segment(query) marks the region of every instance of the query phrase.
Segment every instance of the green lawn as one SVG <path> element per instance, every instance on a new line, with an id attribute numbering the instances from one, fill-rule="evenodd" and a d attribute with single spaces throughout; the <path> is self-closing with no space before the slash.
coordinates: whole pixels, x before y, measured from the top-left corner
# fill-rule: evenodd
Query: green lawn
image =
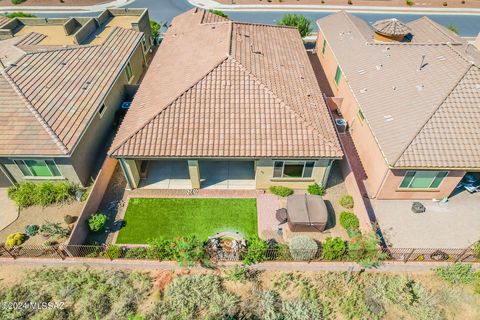
<path id="1" fill-rule="evenodd" d="M 256 199 L 223 199 L 175 198 L 131 198 L 125 213 L 125 226 L 121 229 L 117 239 L 117 243 L 124 244 L 145 244 L 149 239 L 156 238 L 172 239 L 179 236 L 195 235 L 204 240 L 215 233 L 223 231 L 238 231 L 248 238 L 257 235 L 257 220 Z"/>

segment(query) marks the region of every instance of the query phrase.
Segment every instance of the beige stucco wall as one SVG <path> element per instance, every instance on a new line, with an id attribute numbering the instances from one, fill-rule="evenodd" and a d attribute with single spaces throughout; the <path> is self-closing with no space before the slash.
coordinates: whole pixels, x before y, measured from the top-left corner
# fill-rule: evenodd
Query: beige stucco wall
<path id="1" fill-rule="evenodd" d="M 439 189 L 434 189 L 426 191 L 398 189 L 404 177 L 406 170 L 390 170 L 379 194 L 377 199 L 442 199 L 449 196 L 458 184 L 466 172 L 464 171 L 450 171 L 447 177 L 445 177 L 440 186 Z"/>
<path id="2" fill-rule="evenodd" d="M 85 185 L 90 182 L 93 168 L 98 162 L 100 157 L 104 157 L 103 150 L 104 144 L 113 130 L 113 121 L 116 113 L 125 98 L 125 85 L 129 84 L 125 69 L 124 69 L 111 89 L 104 101 L 106 107 L 102 117 L 97 113 L 79 143 L 76 147 L 71 157 L 73 164 L 82 184 Z M 144 69 L 142 48 L 140 44 L 130 59 L 133 73 L 133 77 L 130 83 L 137 83 L 139 80 Z M 96 108 L 99 109 L 102 103 Z"/>
<path id="3" fill-rule="evenodd" d="M 273 178 L 273 171 L 274 159 L 260 159 L 255 161 L 256 175 L 256 189 L 267 189 L 271 186 L 285 186 L 294 189 L 307 189 L 308 186 L 316 182 L 321 185 L 331 159 L 320 159 L 316 160 L 312 175 L 312 178 L 304 179 L 278 178 Z M 283 160 L 282 158 L 277 160 Z"/>
<path id="4" fill-rule="evenodd" d="M 351 136 L 356 148 L 367 176 L 365 183 L 369 197 L 383 199 L 423 199 L 442 198 L 448 196 L 453 190 L 465 173 L 464 171 L 458 171 L 452 172 L 445 179 L 440 187 L 440 190 L 434 191 L 409 191 L 397 190 L 406 171 L 398 170 L 391 171 L 366 121 L 361 119 L 358 114 L 360 109 L 358 104 L 348 84 L 348 80 L 343 72 L 341 80 L 338 86 L 334 82 L 335 74 L 337 66 L 337 61 L 327 41 L 327 46 L 324 54 L 322 54 L 322 49 L 324 36 L 320 29 L 317 40 L 317 55 L 326 74 L 326 76 L 335 96 L 343 99 L 339 109 L 342 115 L 348 123 Z"/>

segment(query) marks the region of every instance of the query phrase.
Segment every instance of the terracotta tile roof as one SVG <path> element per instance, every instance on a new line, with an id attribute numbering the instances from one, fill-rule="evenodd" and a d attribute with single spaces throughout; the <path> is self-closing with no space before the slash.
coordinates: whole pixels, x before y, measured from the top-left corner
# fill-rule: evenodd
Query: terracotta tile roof
<path id="1" fill-rule="evenodd" d="M 329 115 L 301 39 L 296 29 L 290 28 L 230 22 L 204 23 L 205 10 L 193 9 L 175 19 L 152 63 L 117 134 L 110 152 L 113 156 L 152 157 L 342 157 L 342 152 Z"/>
<path id="2" fill-rule="evenodd" d="M 5 16 L 1 14 L 0 15 L 0 26 L 8 22 L 9 20 L 10 19 Z"/>
<path id="3" fill-rule="evenodd" d="M 476 168 L 480 167 L 480 158 L 477 151 L 473 152 L 466 150 L 480 150 L 480 136 L 462 128 L 462 120 L 465 127 L 470 127 L 475 120 L 468 120 L 459 115 L 466 114 L 480 119 L 480 104 L 476 103 L 480 95 L 478 78 L 476 76 L 477 67 L 470 47 L 460 38 L 451 35 L 440 26 L 425 17 L 411 23 L 413 38 L 420 42 L 396 42 L 381 43 L 373 40 L 365 41 L 366 33 L 364 28 L 358 28 L 350 14 L 340 12 L 317 21 L 322 33 L 326 36 L 327 42 L 332 49 L 346 79 L 388 164 L 393 167 L 429 167 Z M 452 121 L 448 126 L 444 116 L 450 117 Z M 429 32 L 421 33 L 429 25 Z M 452 45 L 453 40 L 463 42 Z M 443 132 L 437 136 L 431 132 Z M 456 145 L 447 148 L 450 143 Z"/>
<path id="4" fill-rule="evenodd" d="M 115 28 L 102 45 L 89 45 L 70 48 L 42 50 L 24 54 L 13 64 L 2 72 L 3 89 L 0 93 L 1 101 L 5 98 L 12 99 L 12 93 L 16 93 L 15 104 L 9 108 L 5 105 L 1 105 L 0 122 L 9 122 L 10 126 L 0 128 L 0 154 L 5 155 L 48 155 L 69 154 L 73 149 L 92 118 L 96 113 L 112 84 L 141 40 L 143 33 L 121 28 Z M 19 111 L 12 120 L 10 116 L 14 106 Z M 29 126 L 28 132 L 22 129 L 27 118 Z M 50 143 L 39 143 L 39 139 L 46 139 L 50 137 Z M 30 125 L 33 119 L 37 120 L 38 125 Z M 10 83 L 10 90 L 6 84 Z"/>

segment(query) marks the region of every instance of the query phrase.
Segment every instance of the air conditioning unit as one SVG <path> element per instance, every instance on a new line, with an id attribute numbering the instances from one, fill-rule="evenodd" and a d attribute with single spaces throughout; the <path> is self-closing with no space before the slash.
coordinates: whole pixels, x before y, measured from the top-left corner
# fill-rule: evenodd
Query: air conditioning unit
<path id="1" fill-rule="evenodd" d="M 345 133 L 347 130 L 348 124 L 346 120 L 342 118 L 339 118 L 335 120 L 336 128 L 337 126 L 337 131 L 340 133 Z"/>

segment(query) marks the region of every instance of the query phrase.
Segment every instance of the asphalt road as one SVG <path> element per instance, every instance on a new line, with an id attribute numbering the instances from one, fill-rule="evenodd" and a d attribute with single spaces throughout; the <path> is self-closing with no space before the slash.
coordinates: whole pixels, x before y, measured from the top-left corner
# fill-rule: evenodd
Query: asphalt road
<path id="1" fill-rule="evenodd" d="M 128 7 L 148 8 L 150 17 L 155 20 L 162 23 L 169 23 L 177 15 L 193 7 L 185 0 L 137 0 Z M 460 36 L 472 37 L 476 36 L 480 31 L 480 15 L 452 15 L 446 14 L 440 15 L 437 14 L 433 15 L 426 15 L 431 19 L 443 25 L 447 26 L 450 24 L 456 27 L 460 32 Z M 258 11 L 256 12 L 227 12 L 230 17 L 234 20 L 270 24 L 274 24 L 288 11 Z M 353 13 L 369 23 L 382 19 L 395 17 L 406 22 L 417 19 L 425 14 L 394 14 L 372 13 Z M 296 12 L 304 15 L 313 21 L 330 14 L 330 12 Z M 42 14 L 42 16 L 54 17 L 63 16 L 70 16 L 73 14 Z M 316 23 L 312 26 L 316 29 Z M 86 14 L 77 14 L 84 16 Z"/>

